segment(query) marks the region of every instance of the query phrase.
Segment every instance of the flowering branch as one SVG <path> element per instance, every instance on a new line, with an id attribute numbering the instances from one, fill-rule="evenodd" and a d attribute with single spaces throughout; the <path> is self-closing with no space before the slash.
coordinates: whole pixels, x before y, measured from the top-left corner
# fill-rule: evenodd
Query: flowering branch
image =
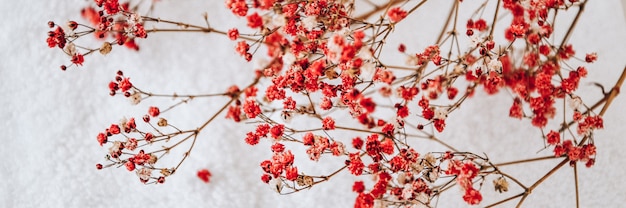
<path id="1" fill-rule="evenodd" d="M 460 34 L 463 4 L 461 0 L 453 0 L 445 22 L 434 43 L 413 53 L 402 43 L 395 54 L 386 50 L 395 30 L 413 17 L 428 1 L 392 0 L 380 6 L 367 0 L 262 0 L 225 0 L 226 6 L 235 16 L 245 17 L 247 28 L 218 29 L 211 27 L 205 13 L 206 27 L 138 14 L 139 7 L 113 0 L 95 0 L 96 7 L 87 7 L 82 13 L 92 26 L 71 21 L 66 29 L 51 22 L 47 45 L 52 48 L 58 47 L 71 57 L 72 66 L 83 66 L 84 57 L 97 51 L 106 56 L 116 44 L 138 51 L 135 39 L 147 38 L 150 33 L 181 33 L 196 32 L 226 36 L 234 42 L 234 50 L 246 61 L 266 60 L 262 67 L 249 75 L 255 80 L 241 90 L 235 84 L 224 93 L 174 94 L 159 94 L 141 90 L 120 72 L 109 85 L 110 95 L 121 93 L 135 104 L 151 97 L 182 99 L 167 108 L 150 107 L 143 119 L 148 130 L 140 130 L 132 118 L 111 126 L 97 136 L 99 144 L 111 144 L 106 165 L 97 164 L 98 169 L 115 166 L 134 171 L 143 183 L 162 183 L 179 168 L 191 152 L 201 131 L 223 113 L 235 122 L 247 121 L 257 128 L 245 135 L 245 142 L 253 146 L 265 140 L 271 143 L 272 157 L 259 163 L 263 173 L 260 180 L 271 185 L 280 194 L 296 193 L 327 181 L 344 171 L 357 176 L 371 175 L 375 184 L 367 189 L 363 181 L 354 181 L 353 190 L 357 195 L 354 207 L 372 207 L 376 203 L 386 206 L 432 205 L 433 200 L 454 187 L 459 187 L 463 194 L 462 199 L 472 206 L 482 203 L 485 181 L 491 179 L 496 192 L 507 192 L 511 180 L 524 191 L 487 206 L 493 207 L 518 198 L 518 208 L 536 188 L 566 164 L 573 166 L 577 205 L 579 205 L 578 161 L 590 168 L 595 162 L 596 149 L 593 138 L 593 131 L 604 128 L 602 117 L 619 91 L 626 75 L 626 68 L 617 83 L 602 99 L 589 108 L 576 93 L 581 79 L 585 78 L 588 72 L 581 62 L 591 63 L 598 59 L 596 53 L 587 53 L 584 59 L 575 57 L 575 51 L 568 41 L 588 1 L 521 1 L 497 0 L 489 23 L 482 17 L 487 7 L 487 0 L 467 19 L 465 34 Z M 482 98 L 475 92 L 482 88 L 488 96 L 505 90 L 511 96 L 512 104 L 508 117 L 528 121 L 542 133 L 543 149 L 552 149 L 553 155 L 526 158 L 502 163 L 493 163 L 485 153 L 479 155 L 450 144 L 436 134 L 445 130 L 447 118 L 469 100 Z M 170 124 L 160 115 L 200 97 L 204 98 L 229 97 L 228 101 L 197 128 L 184 131 Z M 559 158 L 564 159 L 531 185 L 523 184 L 510 173 L 502 172 L 501 167 Z M 296 158 L 301 156 L 317 162 L 322 156 L 346 162 L 330 173 L 317 176 L 306 174 L 297 167 Z M 551 40 L 557 13 L 566 12 L 571 6 L 579 8 L 561 43 L 557 45 Z M 155 162 L 183 143 L 189 145 L 181 160 L 172 168 L 157 167 Z M 77 40 L 90 34 L 102 39 L 115 38 L 95 48 L 77 45 Z M 429 141 L 437 143 L 449 151 L 430 151 L 420 154 L 413 147 Z M 500 31 L 495 28 L 501 12 L 509 12 L 513 17 L 510 24 Z M 548 123 L 554 119 L 557 112 L 563 112 L 562 125 L 553 131 Z M 404 66 L 384 59 L 398 54 L 407 58 Z M 292 152 L 287 144 L 306 147 L 306 152 Z M 374 7 L 358 15 L 353 14 L 362 4 Z M 174 139 L 173 143 L 155 149 L 151 144 L 158 142 L 167 143 Z M 210 172 L 198 172 L 199 177 L 207 183 Z M 352 138 L 334 137 L 340 132 L 350 134 Z M 136 152 L 136 148 L 151 148 L 155 150 Z M 147 23 L 158 25 L 145 30 Z M 501 33 L 505 41 L 493 37 Z M 470 42 L 464 50 L 461 42 Z M 160 171 L 159 177 L 151 174 L 156 170 Z M 111 140 L 117 134 L 122 140 Z M 158 119 L 155 127 L 150 119 Z M 293 118 L 303 122 L 290 123 Z M 602 105 L 600 113 L 593 112 Z"/>

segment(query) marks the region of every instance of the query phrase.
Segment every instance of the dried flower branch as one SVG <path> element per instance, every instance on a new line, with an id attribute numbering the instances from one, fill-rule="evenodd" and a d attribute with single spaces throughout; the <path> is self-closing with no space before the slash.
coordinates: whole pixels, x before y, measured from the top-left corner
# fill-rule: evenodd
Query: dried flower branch
<path id="1" fill-rule="evenodd" d="M 366 187 L 362 181 L 355 181 L 353 189 L 357 194 L 354 207 L 393 206 L 433 206 L 436 198 L 454 187 L 459 187 L 463 194 L 462 199 L 470 205 L 479 205 L 483 200 L 483 185 L 493 185 L 493 190 L 502 193 L 517 185 L 524 191 L 486 206 L 493 207 L 518 198 L 518 208 L 532 192 L 556 171 L 567 164 L 573 167 L 577 206 L 579 204 L 578 161 L 589 167 L 595 164 L 596 149 L 593 138 L 595 130 L 604 128 L 602 117 L 618 93 L 625 78 L 626 68 L 616 84 L 601 100 L 588 107 L 577 93 L 581 80 L 589 74 L 585 64 L 597 60 L 596 53 L 589 53 L 583 58 L 579 58 L 569 40 L 588 1 L 538 1 L 486 0 L 468 17 L 461 16 L 460 10 L 466 9 L 464 1 L 453 0 L 445 21 L 434 43 L 416 50 L 400 44 L 395 53 L 386 50 L 396 28 L 408 27 L 407 23 L 428 1 L 393 0 L 380 5 L 367 0 L 261 0 L 225 0 L 226 6 L 236 17 L 244 17 L 248 27 L 223 30 L 211 27 L 205 14 L 206 27 L 139 14 L 139 7 L 113 0 L 95 0 L 96 7 L 86 7 L 82 13 L 92 26 L 70 21 L 67 30 L 51 22 L 47 46 L 60 48 L 69 56 L 73 66 L 84 66 L 85 57 L 97 51 L 104 55 L 110 53 L 115 45 L 123 45 L 134 50 L 140 49 L 134 39 L 147 38 L 150 33 L 178 33 L 197 32 L 224 36 L 232 41 L 237 54 L 247 61 L 267 60 L 264 66 L 247 75 L 255 80 L 241 90 L 236 84 L 224 92 L 191 95 L 161 94 L 140 90 L 121 71 L 109 85 L 110 95 L 122 94 L 136 104 L 147 98 L 172 98 L 181 100 L 166 108 L 150 107 L 143 120 L 147 126 L 138 128 L 133 118 L 112 125 L 96 137 L 100 145 L 110 145 L 106 165 L 97 164 L 98 169 L 115 166 L 134 171 L 143 183 L 162 183 L 177 170 L 190 153 L 202 130 L 224 112 L 226 117 L 236 122 L 246 121 L 256 126 L 256 130 L 246 133 L 244 141 L 252 146 L 266 141 L 271 143 L 272 157 L 260 162 L 262 181 L 269 184 L 281 194 L 290 194 L 311 188 L 345 171 L 352 175 L 373 175 L 374 186 Z M 449 144 L 436 133 L 446 131 L 446 120 L 468 100 L 482 98 L 474 92 L 481 89 L 490 95 L 506 91 L 511 95 L 509 117 L 526 120 L 543 134 L 543 148 L 553 152 L 551 156 L 534 156 L 504 163 L 493 163 L 486 154 L 471 153 Z M 198 98 L 209 98 L 228 97 L 229 101 L 197 128 L 182 130 L 166 121 L 163 115 L 171 109 Z M 502 172 L 501 167 L 553 159 L 563 160 L 533 184 L 524 184 L 511 173 Z M 323 157 L 346 161 L 344 165 L 327 174 L 317 176 L 305 174 L 297 165 L 300 159 L 316 161 Z M 555 43 L 553 32 L 556 16 L 572 8 L 579 8 L 559 44 Z M 160 159 L 182 144 L 189 146 L 179 163 L 173 166 L 156 166 Z M 91 34 L 101 39 L 114 38 L 98 47 L 79 46 L 78 40 Z M 419 153 L 414 148 L 416 143 L 433 142 L 448 150 Z M 405 66 L 387 60 L 385 56 L 405 56 Z M 203 169 L 196 174 L 204 181 L 209 182 L 210 171 Z M 501 29 L 502 13 L 512 16 L 511 22 Z M 290 145 L 304 145 L 305 152 L 291 152 Z M 551 121 L 561 122 L 560 129 L 553 129 L 547 124 Z M 340 132 L 349 132 L 352 138 L 335 137 Z M 495 6 L 492 14 L 486 14 L 487 6 Z M 154 24 L 151 30 L 144 27 L 147 23 Z M 307 124 L 291 123 L 292 118 Z M 462 42 L 470 42 L 468 47 L 461 46 Z M 556 118 L 557 113 L 563 113 L 563 118 Z M 362 12 L 360 5 L 370 9 Z M 600 113 L 594 111 L 602 105 Z"/>

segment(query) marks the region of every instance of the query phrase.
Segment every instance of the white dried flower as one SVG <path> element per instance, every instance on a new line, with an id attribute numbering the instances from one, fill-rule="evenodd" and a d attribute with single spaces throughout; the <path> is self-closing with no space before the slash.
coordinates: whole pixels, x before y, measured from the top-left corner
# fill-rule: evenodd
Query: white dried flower
<path id="1" fill-rule="evenodd" d="M 357 54 L 357 58 L 358 57 L 364 60 L 369 60 L 373 58 L 373 56 L 372 52 L 368 46 L 365 46 L 361 48 Z"/>
<path id="2" fill-rule="evenodd" d="M 502 63 L 500 61 L 496 59 L 492 59 L 488 64 L 487 66 L 489 70 L 490 71 L 494 71 L 498 73 L 501 73 L 502 71 Z"/>
<path id="3" fill-rule="evenodd" d="M 310 176 L 302 175 L 298 175 L 296 181 L 299 186 L 309 186 L 313 185 L 314 182 L 312 177 Z"/>
<path id="4" fill-rule="evenodd" d="M 282 57 L 283 63 L 287 66 L 291 66 L 296 60 L 296 58 L 294 54 L 290 52 L 286 52 Z"/>
<path id="5" fill-rule="evenodd" d="M 147 168 L 143 168 L 139 170 L 137 170 L 137 174 L 140 179 L 145 181 L 149 180 L 151 176 L 151 172 L 153 172 L 149 169 Z"/>
<path id="6" fill-rule="evenodd" d="M 437 119 L 444 120 L 446 119 L 448 114 L 448 110 L 446 108 L 438 107 L 434 109 L 434 118 Z"/>
<path id="7" fill-rule="evenodd" d="M 459 64 L 455 66 L 453 71 L 452 74 L 455 75 L 461 75 L 465 73 L 465 68 L 460 64 Z"/>
<path id="8" fill-rule="evenodd" d="M 366 79 L 372 78 L 373 74 L 374 75 L 376 67 L 375 63 L 374 63 L 370 61 L 365 61 L 361 67 L 361 77 L 368 78 Z"/>
<path id="9" fill-rule="evenodd" d="M 125 132 L 126 128 L 125 128 L 128 121 L 129 120 L 125 117 L 121 118 L 123 119 L 120 119 L 119 124 L 118 122 L 121 131 L 124 132 Z"/>
<path id="10" fill-rule="evenodd" d="M 411 163 L 411 167 L 413 172 L 415 173 L 419 173 L 423 171 L 421 170 L 424 170 L 424 166 L 421 165 L 416 163 Z"/>
<path id="11" fill-rule="evenodd" d="M 396 181 L 401 185 L 405 184 L 406 182 L 406 174 L 403 172 L 399 172 L 397 176 Z"/>
<path id="12" fill-rule="evenodd" d="M 74 56 L 77 52 L 75 45 L 76 44 L 69 42 L 71 43 L 66 44 L 66 47 L 64 49 L 65 52 L 71 56 Z"/>
<path id="13" fill-rule="evenodd" d="M 495 190 L 499 192 L 499 193 L 506 192 L 508 191 L 508 187 L 509 185 L 505 178 L 504 177 L 500 177 L 500 178 L 494 180 L 493 182 Z"/>
<path id="14" fill-rule="evenodd" d="M 166 177 L 170 176 L 172 173 L 172 171 L 166 168 L 160 170 L 161 175 L 165 176 Z"/>
<path id="15" fill-rule="evenodd" d="M 112 45 L 108 42 L 105 41 L 99 50 L 99 51 L 102 55 L 106 55 L 111 52 L 112 48 Z"/>
<path id="16" fill-rule="evenodd" d="M 168 126 L 168 121 L 164 118 L 159 118 L 158 123 L 157 121 L 157 125 L 160 127 L 163 127 Z"/>
<path id="17" fill-rule="evenodd" d="M 353 30 L 352 32 L 348 27 L 345 27 L 335 33 L 339 34 L 344 37 L 350 34 L 352 34 Z"/>
<path id="18" fill-rule="evenodd" d="M 386 207 L 387 203 L 385 201 L 381 200 L 375 200 L 374 202 L 374 206 L 372 207 L 377 208 L 386 208 L 387 206 Z"/>
<path id="19" fill-rule="evenodd" d="M 143 20 L 140 15 L 136 13 L 133 13 L 129 15 L 128 22 L 131 25 L 140 24 L 144 21 Z"/>
<path id="20" fill-rule="evenodd" d="M 114 156 L 114 155 L 118 155 L 119 156 L 118 152 L 120 151 L 120 148 L 122 144 L 120 141 L 116 141 L 112 143 L 114 144 L 109 148 L 109 155 Z"/>
<path id="21" fill-rule="evenodd" d="M 135 92 L 128 97 L 128 99 L 132 105 L 136 105 L 140 103 L 142 99 L 141 94 L 135 91 Z"/>
<path id="22" fill-rule="evenodd" d="M 307 16 L 301 20 L 302 26 L 309 31 L 311 31 L 313 28 L 317 26 L 318 22 L 317 21 L 317 17 L 315 16 Z"/>
<path id="23" fill-rule="evenodd" d="M 409 66 L 417 66 L 418 64 L 419 58 L 418 60 L 417 56 L 413 55 L 408 55 L 405 61 L 405 64 Z"/>
<path id="24" fill-rule="evenodd" d="M 581 98 L 578 96 L 574 95 L 569 101 L 569 105 L 571 108 L 575 110 L 579 110 L 579 109 L 582 104 L 583 103 Z"/>
<path id="25" fill-rule="evenodd" d="M 435 156 L 431 153 L 427 153 L 424 157 L 424 162 L 427 163 L 422 165 L 429 167 L 433 167 L 435 165 L 436 161 L 436 160 Z"/>
<path id="26" fill-rule="evenodd" d="M 344 38 L 342 35 L 338 34 L 334 34 L 330 40 L 328 41 L 327 46 L 328 50 L 331 52 L 340 53 L 342 50 L 342 46 L 337 44 L 334 40 L 337 38 L 345 39 Z"/>
<path id="27" fill-rule="evenodd" d="M 407 199 L 411 198 L 413 195 L 413 188 L 412 184 L 408 183 L 404 185 L 402 192 L 402 198 Z"/>
<path id="28" fill-rule="evenodd" d="M 276 27 L 281 27 L 285 25 L 286 25 L 286 20 L 284 16 L 285 15 L 279 14 L 275 14 L 277 15 L 273 15 L 271 20 L 271 24 Z"/>
<path id="29" fill-rule="evenodd" d="M 439 174 L 439 168 L 437 167 L 438 168 L 431 169 L 426 172 L 424 176 L 425 179 L 430 182 L 433 183 L 438 179 L 440 175 Z"/>

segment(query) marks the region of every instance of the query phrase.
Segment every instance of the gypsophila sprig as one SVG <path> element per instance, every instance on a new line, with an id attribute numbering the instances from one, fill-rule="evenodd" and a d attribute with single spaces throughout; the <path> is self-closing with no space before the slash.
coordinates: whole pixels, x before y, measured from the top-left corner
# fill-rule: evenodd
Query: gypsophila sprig
<path id="1" fill-rule="evenodd" d="M 255 79 L 250 83 L 235 83 L 223 92 L 189 95 L 151 93 L 140 89 L 121 70 L 109 84 L 110 96 L 121 94 L 137 106 L 148 98 L 172 98 L 178 101 L 168 107 L 146 106 L 146 114 L 136 121 L 134 117 L 112 124 L 96 136 L 99 145 L 108 148 L 105 164 L 98 164 L 96 168 L 121 167 L 136 174 L 142 183 L 162 183 L 177 170 L 192 150 L 197 139 L 211 139 L 201 133 L 218 115 L 234 121 L 233 125 L 254 125 L 254 130 L 239 136 L 248 145 L 270 143 L 271 157 L 256 161 L 263 174 L 255 176 L 281 194 L 300 192 L 331 180 L 343 171 L 355 176 L 370 175 L 372 182 L 356 181 L 350 186 L 355 194 L 354 207 L 386 207 L 434 206 L 442 194 L 456 194 L 469 205 L 493 207 L 515 199 L 519 207 L 535 189 L 566 164 L 576 167 L 579 163 L 591 168 L 596 160 L 595 131 L 605 127 L 602 118 L 626 77 L 625 69 L 614 87 L 595 103 L 588 102 L 578 93 L 582 83 L 594 70 L 591 64 L 602 57 L 593 51 L 580 51 L 569 39 L 588 1 L 482 0 L 469 17 L 458 11 L 470 8 L 462 0 L 450 0 L 451 6 L 437 18 L 447 19 L 432 41 L 420 48 L 393 34 L 397 27 L 416 27 L 415 17 L 427 1 L 392 0 L 380 5 L 366 0 L 225 0 L 225 8 L 245 27 L 213 28 L 205 15 L 206 27 L 141 14 L 139 4 L 133 1 L 122 3 L 115 0 L 95 0 L 93 4 L 80 11 L 87 24 L 74 20 L 63 26 L 49 22 L 50 31 L 46 41 L 50 48 L 59 48 L 70 57 L 71 66 L 89 67 L 84 58 L 97 52 L 106 55 L 120 45 L 138 51 L 138 42 L 155 32 L 197 32 L 221 36 L 231 42 L 233 52 L 246 61 L 263 63 L 251 72 L 239 74 Z M 473 153 L 447 143 L 440 133 L 451 130 L 446 124 L 449 119 L 463 119 L 454 116 L 465 102 L 507 92 L 511 97 L 500 102 L 510 106 L 509 112 L 499 112 L 505 117 L 522 120 L 542 134 L 541 142 L 528 142 L 549 156 L 538 156 L 533 151 L 528 158 L 502 163 L 493 163 L 489 153 Z M 230 100 L 198 127 L 182 130 L 168 122 L 169 110 L 200 98 L 225 97 Z M 503 166 L 523 164 L 543 160 L 562 160 L 534 183 L 522 183 L 511 173 L 502 171 Z M 343 161 L 339 167 L 323 175 L 306 174 L 312 170 L 299 165 L 304 159 L 319 163 L 329 160 Z M 172 150 L 186 144 L 187 148 L 179 163 L 167 166 L 158 162 Z M 487 191 L 502 193 L 522 190 L 512 197 L 488 200 L 493 204 L 484 204 Z M 417 152 L 416 145 L 434 143 L 448 150 Z M 79 44 L 79 39 L 93 37 L 102 41 L 102 46 L 90 47 Z M 211 173 L 206 169 L 200 169 L 196 176 L 208 184 Z M 555 22 L 563 13 L 572 14 L 573 21 Z M 406 63 L 394 63 L 387 57 L 403 57 Z M 401 45 L 387 45 L 393 37 L 400 39 Z M 564 32 L 555 30 L 555 24 L 569 29 Z M 512 18 L 499 18 L 504 12 Z M 484 143 L 498 138 L 484 138 Z"/>

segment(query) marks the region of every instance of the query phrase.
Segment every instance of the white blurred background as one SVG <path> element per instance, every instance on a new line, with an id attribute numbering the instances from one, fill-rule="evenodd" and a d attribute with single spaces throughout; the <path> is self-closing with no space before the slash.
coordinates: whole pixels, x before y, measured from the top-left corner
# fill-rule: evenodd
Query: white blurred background
<path id="1" fill-rule="evenodd" d="M 191 156 L 164 185 L 142 185 L 136 176 L 122 168 L 95 169 L 95 164 L 103 162 L 107 150 L 96 143 L 96 134 L 124 117 L 141 117 L 149 105 L 164 105 L 174 103 L 166 99 L 150 99 L 135 107 L 120 96 L 109 97 L 107 85 L 117 70 L 123 70 L 137 86 L 156 92 L 173 93 L 222 92 L 233 83 L 243 86 L 252 79 L 239 74 L 252 72 L 251 64 L 242 60 L 233 50 L 235 43 L 222 36 L 199 34 L 151 34 L 148 39 L 138 41 L 141 49 L 138 53 L 116 47 L 107 57 L 97 54 L 86 57 L 85 66 L 62 72 L 59 65 L 69 63 L 69 58 L 56 49 L 49 49 L 45 42 L 49 20 L 62 24 L 69 20 L 84 22 L 80 17 L 80 9 L 88 3 L 83 0 L 47 1 L 14 1 L 2 0 L 0 8 L 0 38 L 2 49 L 0 53 L 0 125 L 2 133 L 0 147 L 0 207 L 352 207 L 356 195 L 351 190 L 353 177 L 342 173 L 331 181 L 296 194 L 281 196 L 261 181 L 259 163 L 271 155 L 267 141 L 253 148 L 242 141 L 250 126 L 235 125 L 221 116 L 202 133 Z M 496 162 L 532 157 L 550 153 L 545 151 L 535 154 L 540 148 L 538 140 L 540 133 L 527 122 L 507 118 L 510 98 L 503 93 L 495 96 L 467 101 L 461 110 L 451 115 L 445 132 L 439 136 L 454 146 L 470 151 L 487 153 Z M 611 87 L 626 64 L 626 24 L 624 0 L 590 1 L 570 41 L 580 56 L 588 52 L 598 52 L 598 61 L 588 67 L 589 77 L 581 83 L 581 96 L 586 103 L 593 103 L 600 98 L 597 88 L 590 85 L 593 81 Z M 626 196 L 624 136 L 626 96 L 619 95 L 605 117 L 605 130 L 597 131 L 595 142 L 598 148 L 597 164 L 591 169 L 579 168 L 581 207 L 621 207 Z M 158 17 L 203 25 L 202 13 L 207 12 L 212 26 L 225 30 L 234 26 L 242 26 L 245 19 L 235 19 L 225 7 L 222 0 L 200 1 L 178 1 L 164 0 L 155 7 Z M 564 167 L 532 193 L 525 203 L 524 207 L 574 207 L 575 203 L 572 167 Z M 193 129 L 224 104 L 224 99 L 198 100 L 169 112 L 168 120 L 180 128 Z M 504 169 L 527 184 L 533 182 L 559 161 L 555 160 Z M 394 36 L 398 38 L 419 36 L 406 43 L 409 49 L 417 50 L 429 43 L 408 21 L 399 24 Z M 448 11 L 449 1 L 434 1 L 417 16 L 432 17 Z M 439 207 L 466 207 L 459 195 L 444 195 L 439 201 Z M 202 183 L 194 174 L 201 168 L 208 168 L 214 174 L 209 184 Z M 338 166 L 322 158 L 318 171 L 330 170 Z M 493 198 L 486 197 L 481 206 L 494 202 Z M 476 0 L 467 0 L 462 4 L 477 4 Z M 513 190 L 499 197 L 516 194 Z"/>

